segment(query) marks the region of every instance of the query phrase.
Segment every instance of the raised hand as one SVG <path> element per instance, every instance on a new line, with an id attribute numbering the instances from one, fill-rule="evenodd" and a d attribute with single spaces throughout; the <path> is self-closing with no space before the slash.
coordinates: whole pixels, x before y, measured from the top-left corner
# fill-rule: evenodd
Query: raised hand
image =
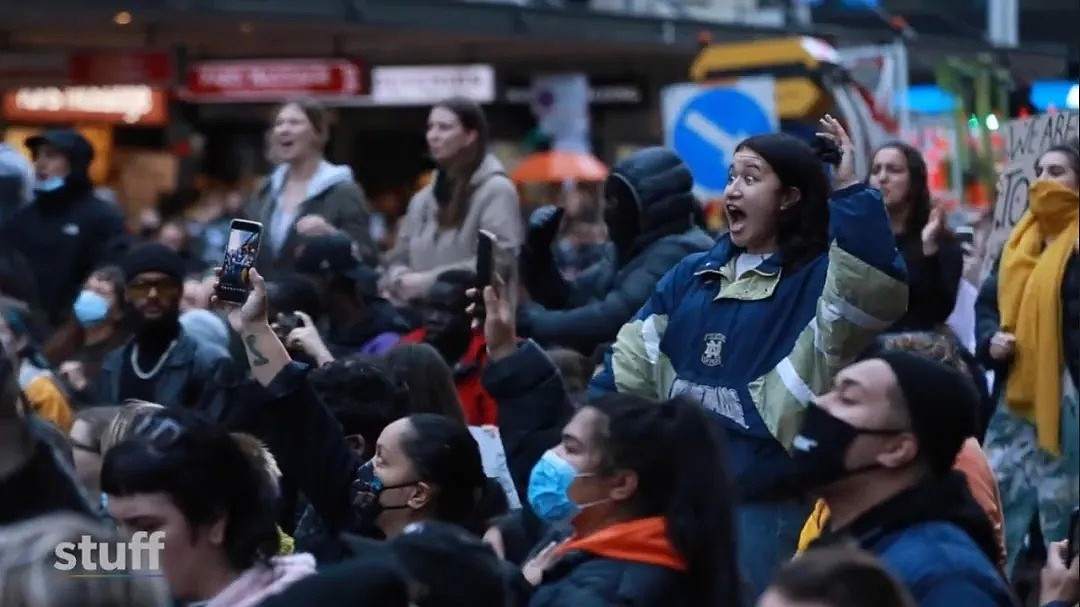
<path id="1" fill-rule="evenodd" d="M 859 182 L 855 169 L 855 150 L 852 141 L 840 122 L 830 115 L 826 114 L 819 122 L 822 130 L 815 134 L 819 137 L 830 140 L 838 146 L 842 155 L 835 172 L 836 189 L 843 189 Z"/>

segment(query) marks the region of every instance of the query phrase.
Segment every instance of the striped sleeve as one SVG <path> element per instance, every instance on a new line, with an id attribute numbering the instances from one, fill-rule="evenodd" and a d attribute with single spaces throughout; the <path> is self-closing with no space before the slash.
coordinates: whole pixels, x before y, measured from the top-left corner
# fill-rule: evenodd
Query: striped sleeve
<path id="1" fill-rule="evenodd" d="M 896 246 L 880 195 L 876 190 L 858 186 L 841 192 L 833 204 L 831 217 L 833 240 L 830 249 L 824 289 L 817 303 L 815 315 L 799 335 L 791 352 L 767 374 L 751 383 L 750 388 L 754 403 L 770 431 L 785 447 L 789 447 L 802 419 L 802 412 L 815 396 L 826 391 L 836 373 L 906 312 L 908 297 L 905 267 Z"/>
<path id="2" fill-rule="evenodd" d="M 632 319 L 621 327 L 615 341 L 605 354 L 604 367 L 593 377 L 588 392 L 593 398 L 617 392 L 626 393 L 652 398 L 665 398 L 667 394 L 661 394 L 665 385 L 669 385 L 674 373 L 671 363 L 659 347 L 667 328 L 669 316 L 674 310 L 678 295 L 676 289 L 680 282 L 677 278 L 692 261 L 695 256 L 691 256 L 670 270 L 659 280 L 653 293 L 648 300 Z"/>

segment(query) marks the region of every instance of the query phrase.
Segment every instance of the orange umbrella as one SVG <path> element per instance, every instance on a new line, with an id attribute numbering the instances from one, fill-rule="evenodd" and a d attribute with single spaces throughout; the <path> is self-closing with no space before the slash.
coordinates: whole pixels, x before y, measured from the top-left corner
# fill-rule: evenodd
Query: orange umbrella
<path id="1" fill-rule="evenodd" d="M 580 181 L 603 181 L 608 176 L 608 168 L 591 154 L 560 151 L 548 151 L 533 154 L 525 158 L 513 173 L 512 178 L 518 183 L 555 182 L 571 180 Z"/>

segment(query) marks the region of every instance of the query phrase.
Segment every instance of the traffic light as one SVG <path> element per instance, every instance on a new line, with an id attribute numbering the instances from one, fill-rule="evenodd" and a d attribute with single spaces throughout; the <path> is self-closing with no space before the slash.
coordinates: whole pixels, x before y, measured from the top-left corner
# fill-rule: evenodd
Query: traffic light
<path id="1" fill-rule="evenodd" d="M 1010 118 L 1022 118 L 1034 115 L 1039 112 L 1031 102 L 1031 85 L 1021 85 L 1010 91 L 1008 101 Z"/>

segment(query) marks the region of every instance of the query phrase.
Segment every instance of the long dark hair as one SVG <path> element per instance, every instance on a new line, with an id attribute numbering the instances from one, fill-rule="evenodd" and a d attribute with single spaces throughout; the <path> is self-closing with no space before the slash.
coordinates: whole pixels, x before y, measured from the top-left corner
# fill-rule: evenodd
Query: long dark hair
<path id="1" fill-rule="evenodd" d="M 932 207 L 932 198 L 930 193 L 928 177 L 928 168 L 922 153 L 912 145 L 899 141 L 895 141 L 884 144 L 875 151 L 871 157 L 871 164 L 881 150 L 894 149 L 898 151 L 904 156 L 909 176 L 909 187 L 907 195 L 907 202 L 909 206 L 908 216 L 904 228 L 904 235 L 919 235 L 929 220 Z"/>
<path id="2" fill-rule="evenodd" d="M 747 149 L 761 156 L 777 175 L 783 188 L 796 188 L 800 193 L 800 200 L 788 208 L 780 211 L 777 226 L 777 241 L 783 267 L 790 269 L 798 268 L 828 251 L 829 211 L 828 202 L 831 191 L 831 186 L 822 161 L 818 153 L 808 144 L 800 139 L 786 133 L 773 133 L 750 137 L 739 144 L 736 151 Z"/>
<path id="3" fill-rule="evenodd" d="M 732 489 L 724 460 L 726 449 L 723 438 L 700 405 L 680 398 L 660 403 L 629 395 L 614 395 L 589 404 L 606 418 L 606 429 L 600 438 L 601 474 L 608 474 L 620 469 L 634 471 L 638 477 L 637 490 L 629 506 L 636 517 L 662 516 L 666 519 L 668 538 L 688 564 L 694 605 L 740 605 L 740 589 L 733 518 Z"/>
<path id="4" fill-rule="evenodd" d="M 463 97 L 452 97 L 435 104 L 434 108 L 443 108 L 453 113 L 459 120 L 464 130 L 476 132 L 477 136 L 476 141 L 465 152 L 466 156 L 451 167 L 441 167 L 436 175 L 433 187 L 438 205 L 437 217 L 440 227 L 460 227 L 468 211 L 471 178 L 486 156 L 489 137 L 489 125 L 485 114 L 481 106 L 473 100 Z M 449 197 L 444 193 L 448 190 Z"/>
<path id="5" fill-rule="evenodd" d="M 483 533 L 483 523 L 502 512 L 487 512 L 487 505 L 495 496 L 489 492 L 491 486 L 484 472 L 478 445 L 465 424 L 442 415 L 423 413 L 409 416 L 410 430 L 403 438 L 403 450 L 417 472 L 419 481 L 428 482 L 439 488 L 434 504 L 434 518 L 440 521 L 456 524 L 476 533 Z M 505 511 L 506 496 L 502 496 L 500 507 Z"/>

